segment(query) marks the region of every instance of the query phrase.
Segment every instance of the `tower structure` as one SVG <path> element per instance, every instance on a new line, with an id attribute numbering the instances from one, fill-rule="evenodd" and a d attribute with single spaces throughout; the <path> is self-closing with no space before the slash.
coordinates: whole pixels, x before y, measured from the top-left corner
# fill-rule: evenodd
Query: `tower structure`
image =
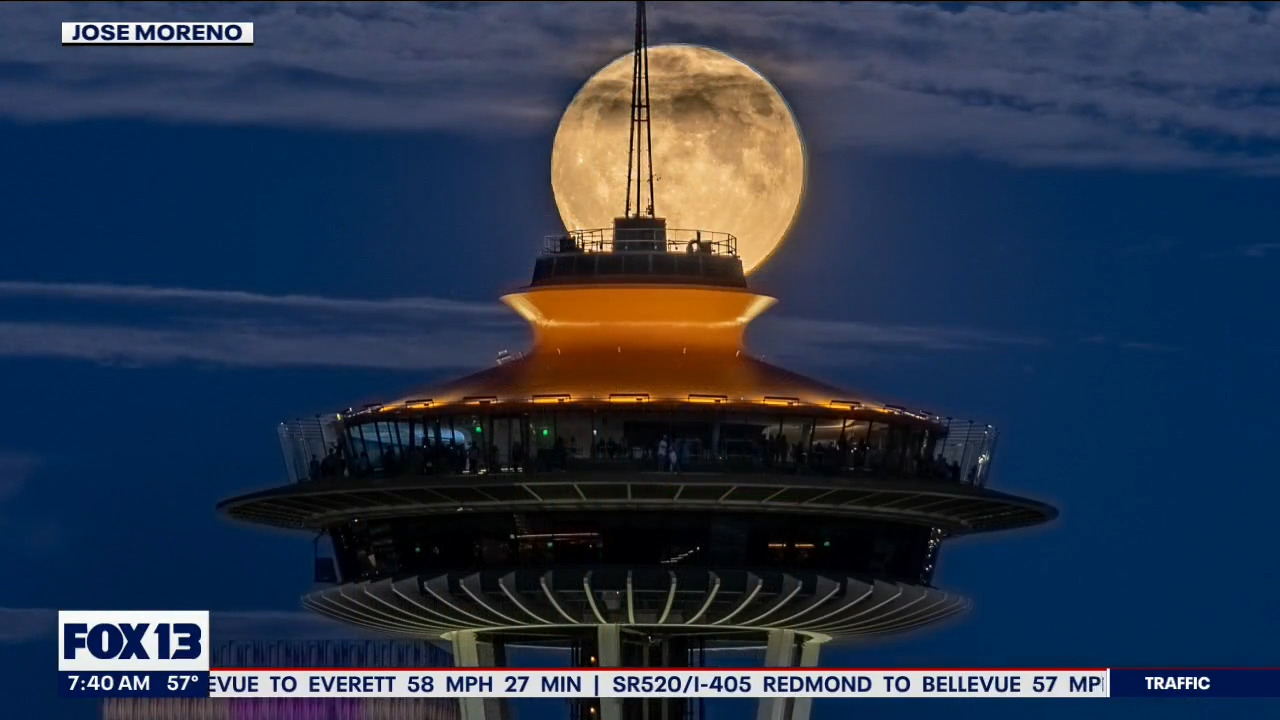
<path id="1" fill-rule="evenodd" d="M 645 2 L 636 1 L 635 44 L 633 54 L 633 64 L 626 191 L 624 214 L 614 220 L 614 231 L 610 239 L 610 248 L 625 252 L 630 251 L 652 252 L 666 249 L 665 219 L 656 216 L 652 150 L 652 134 L 649 92 L 647 22 Z M 591 237 L 591 243 L 596 246 L 599 238 Z"/>
<path id="2" fill-rule="evenodd" d="M 501 666 L 513 644 L 566 648 L 578 665 L 696 666 L 708 648 L 764 648 L 768 666 L 815 665 L 823 643 L 909 631 L 963 612 L 969 601 L 931 583 L 942 543 L 949 537 L 1035 525 L 1057 515 L 1048 505 L 988 488 L 997 435 L 995 427 L 890 404 L 752 358 L 742 340 L 746 326 L 776 301 L 749 289 L 733 236 L 711 230 L 670 228 L 652 212 L 652 184 L 647 215 L 632 208 L 610 228 L 577 230 L 546 238 L 529 284 L 501 299 L 533 329 L 532 349 L 487 369 L 368 406 L 279 427 L 291 481 L 283 486 L 229 499 L 219 508 L 235 519 L 323 534 L 331 540 L 335 558 L 316 562 L 321 587 L 303 597 L 305 606 L 331 617 L 384 632 L 449 641 L 458 666 Z M 690 720 L 699 709 L 682 699 L 588 700 L 573 706 L 579 718 Z M 760 720 L 806 719 L 808 699 L 761 700 Z M 492 720 L 503 712 L 495 701 L 464 699 L 465 720 Z M 635 86 L 642 85 L 645 30 L 639 8 Z M 640 123 L 633 89 L 632 144 Z"/>
<path id="3" fill-rule="evenodd" d="M 637 0 L 636 5 L 635 42 L 633 57 L 632 90 L 628 160 L 627 193 L 624 217 L 655 216 L 655 201 L 652 150 L 652 129 L 650 123 L 650 104 L 648 70 L 647 20 L 644 0 Z M 642 191 L 647 185 L 648 203 L 644 205 Z M 632 189 L 634 185 L 635 191 L 634 206 L 632 200 Z"/>

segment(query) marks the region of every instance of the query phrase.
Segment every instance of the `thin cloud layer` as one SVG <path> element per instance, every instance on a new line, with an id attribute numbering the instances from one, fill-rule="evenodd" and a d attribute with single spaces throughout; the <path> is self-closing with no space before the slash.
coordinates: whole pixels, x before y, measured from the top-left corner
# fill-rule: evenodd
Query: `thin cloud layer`
<path id="1" fill-rule="evenodd" d="M 351 367 L 409 371 L 469 367 L 493 360 L 497 351 L 522 342 L 526 333 L 521 322 L 500 304 L 425 297 L 379 299 L 339 298 L 305 295 L 272 295 L 240 291 L 86 283 L 49 283 L 0 280 L 0 309 L 5 300 L 39 300 L 47 313 L 38 321 L 0 321 L 0 357 L 73 359 L 127 367 L 190 363 L 250 367 Z M 87 322 L 80 317 L 84 309 L 93 308 L 95 319 Z M 121 318 L 103 321 L 99 315 L 116 310 Z"/>
<path id="2" fill-rule="evenodd" d="M 650 14 L 654 41 L 708 44 L 738 55 L 776 81 L 796 107 L 809 144 L 931 156 L 965 154 L 1021 165 L 1158 169 L 1208 168 L 1245 173 L 1280 172 L 1280 20 L 1271 8 L 1236 2 L 1195 7 L 1174 4 L 926 5 L 863 3 L 663 3 Z M 0 116 L 29 122 L 128 117 L 174 122 L 514 134 L 549 132 L 577 84 L 629 47 L 629 3 L 334 4 L 87 4 L 25 3 L 0 7 L 7 42 L 0 49 Z M 254 21 L 257 44 L 251 48 L 63 48 L 58 41 L 59 22 L 73 20 L 157 20 Z"/>
<path id="3" fill-rule="evenodd" d="M 515 314 L 495 303 L 474 303 L 426 297 L 371 300 L 104 284 L 0 282 L 0 310 L 5 299 L 39 299 L 46 308 L 71 318 L 0 322 L 0 358 L 57 358 L 123 366 L 153 366 L 185 362 L 247 367 L 311 366 L 420 370 L 478 367 L 493 361 L 499 350 L 521 350 L 528 344 L 528 331 Z M 757 322 L 752 347 L 772 359 L 796 359 L 806 363 L 846 365 L 887 353 L 974 351 L 1001 346 L 1042 344 L 1042 340 L 979 330 L 772 317 Z M 96 319 L 115 305 L 129 312 L 119 321 L 75 319 L 80 309 L 91 308 Z M 163 313 L 138 313 L 138 307 L 163 307 Z"/>
<path id="4" fill-rule="evenodd" d="M 506 344 L 498 339 L 509 334 L 470 331 L 425 331 L 406 326 L 374 331 L 335 326 L 323 327 L 278 322 L 220 321 L 183 323 L 179 326 L 130 326 L 84 323 L 0 323 L 0 357 L 55 358 L 84 360 L 106 365 L 149 366 L 186 362 L 249 367 L 281 367 L 296 366 L 369 368 L 395 370 L 419 370 L 453 368 L 475 365 L 482 359 L 492 359 Z"/>
<path id="5" fill-rule="evenodd" d="M 1116 340 L 1110 339 L 1103 335 L 1094 335 L 1080 339 L 1082 343 L 1099 346 L 1112 347 L 1122 350 L 1155 353 L 1175 353 L 1183 351 L 1180 347 L 1163 343 L 1132 340 Z"/>
<path id="6" fill-rule="evenodd" d="M 40 464 L 40 458 L 29 454 L 0 450 L 0 510 L 4 509 L 2 504 L 16 495 L 26 484 L 34 472 Z M 0 516 L 0 524 L 4 518 Z"/>
<path id="7" fill-rule="evenodd" d="M 1240 245 L 1226 251 L 1213 251 L 1204 253 L 1204 257 L 1209 259 L 1236 258 L 1254 259 L 1273 258 L 1280 254 L 1280 242 L 1259 242 Z"/>
<path id="8" fill-rule="evenodd" d="M 1041 338 L 969 328 L 878 324 L 863 322 L 777 317 L 765 317 L 758 321 L 753 338 L 753 349 L 764 354 L 766 360 L 795 364 L 799 367 L 846 367 L 853 364 L 899 361 L 904 356 L 944 352 L 976 352 L 1016 346 L 1033 347 L 1048 344 Z"/>
<path id="9" fill-rule="evenodd" d="M 507 313 L 498 303 L 483 303 L 424 297 L 394 298 L 378 300 L 345 299 L 306 295 L 274 295 L 232 290 L 216 290 L 93 283 L 49 283 L 18 281 L 0 281 L 0 299 L 5 297 L 148 303 L 183 301 L 195 304 L 279 308 L 294 310 L 317 310 L 334 312 L 367 313 L 397 312 L 442 313 L 496 317 Z"/>
<path id="10" fill-rule="evenodd" d="M 15 557 L 32 552 L 44 553 L 61 546 L 66 539 L 67 529 L 46 506 L 22 506 L 20 496 L 26 488 L 33 485 L 33 480 L 39 471 L 48 470 L 45 458 L 28 453 L 0 449 L 0 534 L 7 538 L 6 551 L 9 557 Z"/>

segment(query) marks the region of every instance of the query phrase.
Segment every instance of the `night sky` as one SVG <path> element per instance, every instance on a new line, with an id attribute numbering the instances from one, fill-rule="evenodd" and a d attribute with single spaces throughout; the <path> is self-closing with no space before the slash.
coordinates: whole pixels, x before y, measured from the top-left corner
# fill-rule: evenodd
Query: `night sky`
<path id="1" fill-rule="evenodd" d="M 1062 517 L 1044 528 L 950 541 L 934 584 L 974 598 L 974 611 L 939 628 L 874 644 L 824 650 L 823 664 L 856 667 L 1275 666 L 1279 633 L 1275 544 L 1280 340 L 1276 286 L 1280 264 L 1280 14 L 1266 6 L 1019 7 L 655 5 L 650 10 L 652 42 L 700 42 L 732 52 L 770 77 L 791 103 L 809 146 L 809 190 L 789 240 L 750 282 L 781 301 L 748 335 L 764 358 L 892 402 L 992 422 L 1002 429 L 992 486 L 1057 504 Z M 580 83 L 629 45 L 629 5 L 584 6 L 111 6 L 7 5 L 0 8 L 0 334 L 0 517 L 7 582 L 0 583 L 0 667 L 5 705 L 18 717 L 89 718 L 94 705 L 55 699 L 53 627 L 56 608 L 209 608 L 226 632 L 321 633 L 297 607 L 310 582 L 311 538 L 229 523 L 213 512 L 218 500 L 285 479 L 274 425 L 284 419 L 356 405 L 491 362 L 497 350 L 523 348 L 529 336 L 495 297 L 526 282 L 543 235 L 560 230 L 548 180 L 554 123 Z M 1244 701 L 932 701 L 817 701 L 813 715 L 976 718 L 1262 717 L 1268 706 Z M 61 20 L 255 20 L 254 48 L 60 48 Z M 553 706 L 533 704 L 521 717 L 554 717 Z M 713 718 L 736 717 L 743 705 L 725 705 Z"/>

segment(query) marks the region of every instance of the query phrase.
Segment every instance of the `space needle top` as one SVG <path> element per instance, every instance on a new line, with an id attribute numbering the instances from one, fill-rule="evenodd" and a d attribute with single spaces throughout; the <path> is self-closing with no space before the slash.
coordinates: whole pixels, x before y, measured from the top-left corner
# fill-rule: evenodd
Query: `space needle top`
<path id="1" fill-rule="evenodd" d="M 745 287 L 745 275 L 737 250 L 737 239 L 728 233 L 699 229 L 668 229 L 666 219 L 655 214 L 655 202 L 646 10 L 643 0 L 636 3 L 635 41 L 632 63 L 627 180 L 624 215 L 615 217 L 611 228 L 569 228 L 569 232 L 546 237 L 542 256 L 537 260 L 531 285 L 595 282 L 622 283 L 687 283 Z M 687 256 L 681 260 L 669 256 L 677 253 Z"/>
<path id="2" fill-rule="evenodd" d="M 654 212 L 645 4 L 637 3 L 626 213 L 602 230 L 576 230 L 550 238 L 528 284 L 500 298 L 529 324 L 533 341 L 524 353 L 460 377 L 421 386 L 397 397 L 278 426 L 290 483 L 226 500 L 219 507 L 232 518 L 326 534 L 334 557 L 316 557 L 318 588 L 303 600 L 311 609 L 354 625 L 453 642 L 459 663 L 497 664 L 504 643 L 569 648 L 604 667 L 633 661 L 678 666 L 698 647 L 752 647 L 764 641 L 769 664 L 816 663 L 819 643 L 910 630 L 964 611 L 969 601 L 932 586 L 940 546 L 947 537 L 1041 524 L 1057 515 L 1051 505 L 987 488 L 998 433 L 993 426 L 884 402 L 865 393 L 801 375 L 750 354 L 745 329 L 776 300 L 749 289 L 733 236 L 668 227 Z M 645 716 L 613 705 L 590 713 L 606 720 Z M 666 199 L 672 218 L 683 217 L 683 188 Z M 607 224 L 617 195 L 610 186 L 599 223 Z M 661 716 L 692 717 L 687 708 L 662 706 Z M 579 177 L 595 179 L 596 167 L 580 162 Z M 599 165 L 615 184 L 617 159 Z M 477 698 L 463 717 L 492 717 L 476 711 Z M 496 650 L 481 662 L 481 642 Z M 758 717 L 782 717 L 779 705 Z"/>
<path id="3" fill-rule="evenodd" d="M 642 0 L 636 3 L 635 43 L 633 56 L 632 85 L 629 132 L 627 189 L 624 216 L 615 218 L 611 236 L 610 250 L 629 252 L 666 252 L 675 248 L 669 247 L 665 218 L 656 217 L 654 205 L 655 196 L 654 189 L 648 59 L 647 26 L 645 4 Z M 695 231 L 694 242 L 700 239 L 702 233 Z M 644 191 L 647 186 L 647 203 Z"/>
<path id="4" fill-rule="evenodd" d="M 654 189 L 648 70 L 647 26 L 644 0 L 637 0 L 636 5 L 635 44 L 633 66 L 626 206 L 624 218 L 639 217 L 643 214 L 651 218 L 655 216 L 654 202 L 655 198 Z M 648 189 L 648 205 L 642 203 L 642 190 L 646 184 Z M 633 184 L 635 197 L 633 217 L 632 190 Z"/>

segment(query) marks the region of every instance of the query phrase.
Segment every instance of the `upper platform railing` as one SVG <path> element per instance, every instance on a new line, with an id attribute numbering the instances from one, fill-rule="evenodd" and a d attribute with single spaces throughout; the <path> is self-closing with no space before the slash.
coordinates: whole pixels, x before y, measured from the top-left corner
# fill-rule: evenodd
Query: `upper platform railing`
<path id="1" fill-rule="evenodd" d="M 798 417 L 763 415 L 740 418 L 712 418 L 700 423 L 686 417 L 665 419 L 624 412 L 597 414 L 555 410 L 547 413 L 510 415 L 478 411 L 407 419 L 329 416 L 280 424 L 280 440 L 291 480 L 361 481 L 405 475 L 474 475 L 504 473 L 554 473 L 568 471 L 751 474 L 811 474 L 912 479 L 980 486 L 987 484 L 998 434 L 993 426 L 982 423 L 950 420 L 931 429 L 905 425 L 897 418 L 869 422 L 850 418 L 824 422 Z"/>
<path id="2" fill-rule="evenodd" d="M 721 256 L 737 256 L 737 238 L 730 233 L 693 229 L 667 228 L 599 228 L 572 231 L 562 234 L 545 236 L 543 253 L 550 255 L 569 253 L 637 252 L 699 253 Z"/>

